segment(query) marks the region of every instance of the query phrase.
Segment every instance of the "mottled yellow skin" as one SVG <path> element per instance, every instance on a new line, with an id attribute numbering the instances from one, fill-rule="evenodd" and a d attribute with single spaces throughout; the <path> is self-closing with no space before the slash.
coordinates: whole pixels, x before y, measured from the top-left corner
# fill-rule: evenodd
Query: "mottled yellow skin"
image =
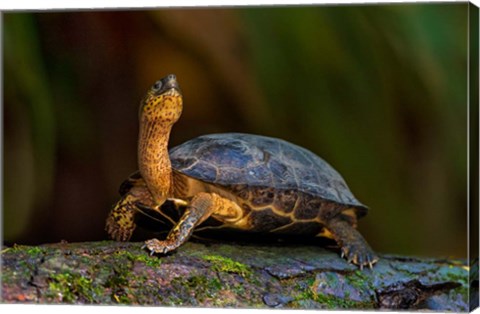
<path id="1" fill-rule="evenodd" d="M 173 89 L 158 95 L 152 87 L 147 94 L 140 107 L 139 118 L 140 125 L 138 145 L 138 163 L 139 169 L 150 191 L 157 206 L 161 206 L 169 196 L 171 198 L 172 176 L 171 164 L 168 154 L 168 141 L 173 124 L 178 120 L 181 114 L 183 106 L 182 96 L 177 90 Z"/>
<path id="2" fill-rule="evenodd" d="M 129 189 L 129 192 L 122 197 L 113 208 L 107 219 L 106 226 L 106 231 L 110 234 L 112 238 L 122 241 L 127 241 L 129 240 L 136 225 L 134 220 L 135 214 L 138 210 L 137 204 L 138 200 L 142 200 L 142 203 L 148 206 L 153 206 L 154 202 L 151 194 L 147 188 L 143 179 L 133 181 L 133 187 Z"/>

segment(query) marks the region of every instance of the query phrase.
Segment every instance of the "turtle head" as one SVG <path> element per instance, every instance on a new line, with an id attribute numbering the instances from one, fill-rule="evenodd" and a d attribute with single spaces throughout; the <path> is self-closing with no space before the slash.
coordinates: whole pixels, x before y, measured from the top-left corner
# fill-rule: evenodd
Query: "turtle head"
<path id="1" fill-rule="evenodd" d="M 155 82 L 153 86 L 148 91 L 141 103 L 139 112 L 140 120 L 145 119 L 148 121 L 156 121 L 162 123 L 173 125 L 179 118 L 182 112 L 183 104 L 182 94 L 175 75 L 171 74 Z"/>

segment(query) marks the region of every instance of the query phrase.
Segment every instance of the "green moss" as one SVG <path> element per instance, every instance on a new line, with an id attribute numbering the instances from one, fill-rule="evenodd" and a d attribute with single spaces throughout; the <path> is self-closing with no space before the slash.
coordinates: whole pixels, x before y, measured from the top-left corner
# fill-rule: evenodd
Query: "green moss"
<path id="1" fill-rule="evenodd" d="M 93 303 L 97 296 L 103 294 L 103 287 L 93 285 L 92 280 L 81 275 L 65 272 L 66 273 L 55 274 L 51 275 L 49 285 L 46 294 L 47 298 L 63 302 L 72 303 L 78 300 Z"/>
<path id="2" fill-rule="evenodd" d="M 115 303 L 121 304 L 128 305 L 132 304 L 132 300 L 126 295 L 121 295 L 113 294 L 113 299 L 117 302 Z"/>
<path id="3" fill-rule="evenodd" d="M 6 253 L 10 251 L 13 251 L 13 248 L 9 247 L 5 248 L 0 251 L 0 254 L 2 254 Z"/>
<path id="4" fill-rule="evenodd" d="M 19 245 L 15 243 L 12 247 L 11 246 L 12 251 L 19 252 L 17 251 L 21 251 L 27 246 Z"/>
<path id="5" fill-rule="evenodd" d="M 184 304 L 183 300 L 176 296 L 169 296 L 167 300 L 167 305 L 174 306 L 180 306 Z"/>
<path id="6" fill-rule="evenodd" d="M 44 253 L 44 250 L 42 248 L 36 247 L 31 247 L 27 249 L 26 252 L 29 255 L 38 255 Z"/>
<path id="7" fill-rule="evenodd" d="M 345 309 L 374 308 L 374 302 L 360 302 L 349 299 L 349 296 L 345 295 L 343 298 L 337 297 L 333 295 L 323 294 L 317 294 L 315 288 L 315 282 L 314 278 L 310 278 L 306 280 L 306 287 L 303 288 L 299 285 L 298 288 L 301 292 L 294 299 L 293 303 L 294 307 L 296 303 L 301 303 L 301 301 L 311 300 L 318 303 L 322 304 L 325 308 L 330 309 Z"/>
<path id="8" fill-rule="evenodd" d="M 110 289 L 111 292 L 110 297 L 112 301 L 118 304 L 131 304 L 135 302 L 136 298 L 129 293 L 130 289 L 130 283 L 134 276 L 132 272 L 132 264 L 138 261 L 145 262 L 145 258 L 140 255 L 135 255 L 126 251 L 120 251 L 115 253 L 110 257 L 116 260 L 112 263 L 113 267 L 113 273 L 106 279 L 105 286 Z"/>
<path id="9" fill-rule="evenodd" d="M 441 277 L 444 281 L 449 281 L 459 283 L 465 286 L 469 286 L 468 285 L 469 276 L 468 271 L 464 270 L 462 274 L 462 270 L 460 271 L 455 272 L 453 268 L 449 271 L 445 271 L 444 273 L 440 273 Z"/>
<path id="10" fill-rule="evenodd" d="M 217 293 L 221 290 L 222 286 L 220 280 L 216 278 L 210 279 L 202 275 L 197 276 L 193 276 L 187 279 L 178 277 L 173 279 L 171 283 L 174 288 L 175 286 L 177 290 L 183 290 L 184 294 L 188 295 L 193 294 L 195 295 L 195 299 L 201 302 L 205 301 L 207 299 L 216 299 Z M 178 302 L 173 305 L 180 305 Z M 177 302 L 178 300 L 174 301 Z"/>
<path id="11" fill-rule="evenodd" d="M 202 257 L 203 259 L 212 263 L 212 269 L 215 271 L 220 272 L 235 273 L 240 275 L 244 277 L 250 276 L 252 272 L 249 266 L 225 257 L 217 255 L 207 255 Z"/>
<path id="12" fill-rule="evenodd" d="M 199 288 L 201 293 L 208 297 L 213 297 L 220 289 L 222 287 L 220 282 L 217 278 L 209 279 L 211 280 L 208 279 L 204 276 L 195 276 L 190 278 L 185 282 L 185 286 L 187 286 L 191 288 Z"/>
<path id="13" fill-rule="evenodd" d="M 357 270 L 350 275 L 346 275 L 346 279 L 349 284 L 355 288 L 361 291 L 366 290 L 374 290 L 374 286 L 371 278 L 370 278 L 364 274 L 365 273 L 359 270 Z"/>
<path id="14" fill-rule="evenodd" d="M 21 253 L 27 254 L 25 255 L 28 255 L 23 257 L 25 258 L 34 258 L 38 257 L 38 255 L 46 253 L 48 249 L 43 247 L 35 246 L 30 246 L 14 244 L 13 247 L 6 248 L 0 252 L 3 254 L 8 252 Z"/>
<path id="15" fill-rule="evenodd" d="M 2 267 L 0 274 L 0 278 L 2 283 L 14 283 L 20 281 L 30 281 L 30 279 L 34 274 L 36 267 L 37 259 L 27 258 L 22 257 L 18 259 L 17 258 L 15 267 Z"/>
<path id="16" fill-rule="evenodd" d="M 31 264 L 29 263 L 25 260 L 20 260 L 19 262 L 18 260 L 18 265 L 20 269 L 29 269 L 30 271 L 31 267 Z"/>
<path id="17" fill-rule="evenodd" d="M 129 282 L 129 278 L 130 278 L 132 274 L 129 268 L 122 266 L 117 265 L 112 269 L 114 270 L 112 275 L 108 277 L 108 278 L 105 283 L 105 286 L 109 288 L 121 288 L 125 286 L 128 286 Z"/>
<path id="18" fill-rule="evenodd" d="M 135 260 L 138 261 L 145 263 L 147 266 L 152 267 L 157 267 L 161 265 L 162 263 L 160 258 L 152 257 L 144 255 L 138 255 Z"/>
<path id="19" fill-rule="evenodd" d="M 140 254 L 136 255 L 131 253 L 127 251 L 120 251 L 113 254 L 118 258 L 126 258 L 131 261 L 134 262 L 142 262 L 146 264 L 147 266 L 152 267 L 157 267 L 161 265 L 161 259 L 144 254 Z"/>
<path id="20" fill-rule="evenodd" d="M 244 285 L 241 283 L 234 283 L 233 286 L 229 285 L 228 288 L 235 292 L 235 294 L 240 295 L 244 295 L 245 291 Z"/>

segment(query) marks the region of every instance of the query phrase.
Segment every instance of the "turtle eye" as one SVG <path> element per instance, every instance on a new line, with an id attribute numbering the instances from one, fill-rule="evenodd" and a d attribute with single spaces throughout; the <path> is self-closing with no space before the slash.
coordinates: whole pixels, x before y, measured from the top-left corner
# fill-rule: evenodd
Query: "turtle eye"
<path id="1" fill-rule="evenodd" d="M 161 89 L 162 87 L 162 83 L 161 81 L 157 81 L 153 86 L 153 89 L 157 91 Z"/>

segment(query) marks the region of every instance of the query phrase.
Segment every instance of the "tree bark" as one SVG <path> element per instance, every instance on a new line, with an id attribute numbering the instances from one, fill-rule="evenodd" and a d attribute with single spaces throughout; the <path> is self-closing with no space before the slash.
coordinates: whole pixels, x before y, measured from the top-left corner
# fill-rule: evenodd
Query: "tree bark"
<path id="1" fill-rule="evenodd" d="M 63 243 L 35 246 L 16 246 L 2 249 L 2 302 L 98 304 L 133 304 L 167 306 L 324 309 L 427 309 L 438 311 L 468 311 L 475 302 L 475 297 L 469 304 L 469 293 L 478 295 L 478 288 L 472 292 L 471 286 L 479 286 L 469 281 L 469 266 L 463 261 L 404 257 L 389 255 L 380 255 L 381 259 L 373 268 L 360 270 L 339 257 L 338 252 L 310 245 L 304 246 L 284 244 L 252 245 L 187 242 L 174 253 L 164 256 L 149 256 L 138 242 L 123 243 L 104 241 L 105 242 Z"/>

